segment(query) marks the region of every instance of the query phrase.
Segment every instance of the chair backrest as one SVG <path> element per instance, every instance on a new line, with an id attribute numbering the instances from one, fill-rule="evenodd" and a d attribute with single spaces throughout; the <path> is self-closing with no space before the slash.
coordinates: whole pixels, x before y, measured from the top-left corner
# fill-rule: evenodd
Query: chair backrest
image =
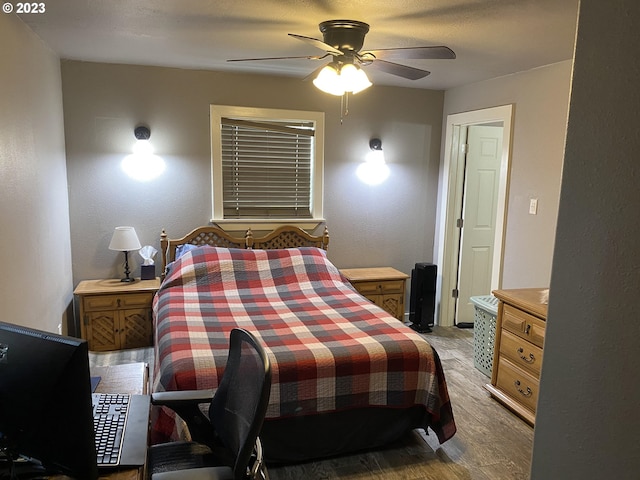
<path id="1" fill-rule="evenodd" d="M 247 479 L 247 472 L 268 406 L 271 386 L 271 368 L 269 359 L 264 350 L 253 335 L 242 329 L 233 329 L 231 333 L 228 359 L 221 381 L 212 401 L 209 412 L 209 418 L 222 443 L 237 457 L 233 468 L 235 480 Z"/>

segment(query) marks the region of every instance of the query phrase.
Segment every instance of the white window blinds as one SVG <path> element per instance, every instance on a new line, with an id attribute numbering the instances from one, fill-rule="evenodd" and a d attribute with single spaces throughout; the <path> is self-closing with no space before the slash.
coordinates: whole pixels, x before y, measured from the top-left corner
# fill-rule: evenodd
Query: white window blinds
<path id="1" fill-rule="evenodd" d="M 260 218 L 312 218 L 312 178 L 314 151 L 314 121 L 289 122 L 274 120 L 249 120 L 221 118 L 223 201 L 223 214 L 225 219 Z"/>

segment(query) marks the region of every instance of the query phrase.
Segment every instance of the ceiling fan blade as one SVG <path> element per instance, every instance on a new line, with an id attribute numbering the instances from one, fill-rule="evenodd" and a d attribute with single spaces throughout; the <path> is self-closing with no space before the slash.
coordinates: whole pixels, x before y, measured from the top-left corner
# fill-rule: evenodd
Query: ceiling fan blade
<path id="1" fill-rule="evenodd" d="M 318 56 L 299 56 L 277 57 L 270 57 L 252 58 L 232 59 L 228 59 L 227 62 L 237 62 L 252 61 L 279 60 L 298 59 L 319 60 L 324 58 L 328 56 L 329 54 Z"/>
<path id="2" fill-rule="evenodd" d="M 429 71 L 423 70 L 408 66 L 390 62 L 383 60 L 376 59 L 366 67 L 369 68 L 374 68 L 381 71 L 412 80 L 417 80 L 425 77 L 431 73 Z"/>
<path id="3" fill-rule="evenodd" d="M 451 49 L 445 46 L 427 46 L 425 47 L 418 47 L 396 48 L 373 50 L 369 50 L 361 54 L 368 53 L 372 54 L 378 59 L 455 59 L 456 55 Z"/>
<path id="4" fill-rule="evenodd" d="M 343 52 L 338 49 L 331 46 L 317 39 L 300 35 L 293 34 L 289 33 L 288 35 L 292 37 L 310 44 L 317 48 L 324 50 L 331 54 L 336 55 L 343 55 Z"/>

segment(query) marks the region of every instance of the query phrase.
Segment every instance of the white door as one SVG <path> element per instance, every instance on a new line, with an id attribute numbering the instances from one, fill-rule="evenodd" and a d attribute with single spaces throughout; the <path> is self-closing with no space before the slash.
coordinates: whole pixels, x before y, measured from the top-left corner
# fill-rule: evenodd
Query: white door
<path id="1" fill-rule="evenodd" d="M 463 202 L 461 240 L 458 273 L 458 295 L 456 309 L 456 325 L 472 324 L 474 320 L 474 307 L 468 298 L 472 296 L 487 295 L 491 293 L 491 283 L 498 199 L 503 139 L 503 126 L 468 126 Z"/>

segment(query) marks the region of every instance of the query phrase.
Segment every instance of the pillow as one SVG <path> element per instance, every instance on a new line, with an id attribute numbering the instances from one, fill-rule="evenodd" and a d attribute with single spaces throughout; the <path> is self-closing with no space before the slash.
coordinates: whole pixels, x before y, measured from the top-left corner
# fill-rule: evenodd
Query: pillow
<path id="1" fill-rule="evenodd" d="M 175 256 L 175 261 L 187 252 L 199 247 L 198 245 L 190 244 L 181 244 L 176 247 Z"/>
<path id="2" fill-rule="evenodd" d="M 169 274 L 171 268 L 176 260 L 178 260 L 181 256 L 190 251 L 201 246 L 197 245 L 191 244 L 181 244 L 176 247 L 174 260 L 170 262 L 166 265 L 165 270 L 165 276 Z"/>

